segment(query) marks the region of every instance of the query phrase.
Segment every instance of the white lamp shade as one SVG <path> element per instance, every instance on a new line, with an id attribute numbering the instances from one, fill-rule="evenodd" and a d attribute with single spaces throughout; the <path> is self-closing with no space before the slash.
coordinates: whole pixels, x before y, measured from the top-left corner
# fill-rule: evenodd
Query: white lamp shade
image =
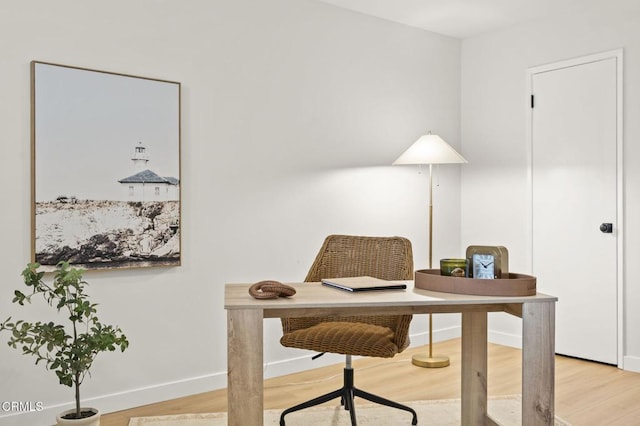
<path id="1" fill-rule="evenodd" d="M 393 163 L 393 165 L 426 164 L 444 164 L 467 163 L 467 160 L 465 159 L 441 138 L 437 135 L 430 133 L 422 136 L 399 157 Z"/>

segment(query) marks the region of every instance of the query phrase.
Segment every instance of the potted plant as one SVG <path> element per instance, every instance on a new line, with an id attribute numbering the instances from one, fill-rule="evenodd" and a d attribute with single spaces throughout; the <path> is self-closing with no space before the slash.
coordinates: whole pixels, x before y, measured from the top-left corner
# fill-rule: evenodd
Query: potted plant
<path id="1" fill-rule="evenodd" d="M 25 285 L 31 288 L 31 295 L 15 289 L 13 302 L 23 306 L 25 301 L 30 303 L 33 296 L 41 294 L 47 304 L 58 312 L 63 311 L 67 321 L 64 325 L 51 321 L 26 322 L 22 320 L 12 321 L 10 317 L 0 324 L 0 332 L 7 331 L 11 333 L 8 343 L 11 347 L 22 350 L 23 354 L 33 355 L 36 359 L 35 364 L 43 362 L 46 368 L 55 372 L 61 384 L 75 388 L 75 408 L 58 416 L 58 424 L 83 424 L 99 425 L 100 411 L 81 407 L 80 402 L 80 386 L 88 373 L 96 356 L 103 351 L 125 350 L 130 343 L 119 327 L 102 324 L 97 317 L 96 304 L 91 303 L 85 289 L 88 283 L 82 279 L 83 270 L 70 267 L 69 262 L 60 262 L 56 266 L 53 282 L 49 285 L 43 281 L 44 272 L 38 270 L 39 263 L 29 263 L 22 273 Z"/>

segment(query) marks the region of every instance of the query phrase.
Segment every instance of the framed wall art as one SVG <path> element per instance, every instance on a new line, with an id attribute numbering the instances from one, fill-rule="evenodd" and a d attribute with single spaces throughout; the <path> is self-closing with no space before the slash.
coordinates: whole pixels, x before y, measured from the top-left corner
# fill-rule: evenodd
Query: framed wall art
<path id="1" fill-rule="evenodd" d="M 58 262 L 64 260 L 84 269 L 99 269 L 181 265 L 181 260 L 180 101 L 181 83 L 63 65 L 34 61 L 31 65 L 32 225 L 32 260 L 52 270 Z"/>

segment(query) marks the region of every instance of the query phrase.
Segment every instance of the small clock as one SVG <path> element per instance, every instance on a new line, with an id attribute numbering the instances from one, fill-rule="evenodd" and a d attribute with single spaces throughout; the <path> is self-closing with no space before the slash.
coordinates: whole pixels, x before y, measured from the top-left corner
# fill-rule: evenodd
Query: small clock
<path id="1" fill-rule="evenodd" d="M 502 246 L 469 246 L 466 251 L 466 256 L 469 266 L 469 276 L 476 279 L 505 279 L 509 277 L 508 268 L 508 252 L 506 248 Z"/>

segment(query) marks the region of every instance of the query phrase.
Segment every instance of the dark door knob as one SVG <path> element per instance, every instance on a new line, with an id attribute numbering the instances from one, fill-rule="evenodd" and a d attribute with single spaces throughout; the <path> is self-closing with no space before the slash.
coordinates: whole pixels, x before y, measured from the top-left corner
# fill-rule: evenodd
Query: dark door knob
<path id="1" fill-rule="evenodd" d="M 612 223 L 602 223 L 600 226 L 600 231 L 604 233 L 612 233 L 613 229 L 613 227 Z"/>

